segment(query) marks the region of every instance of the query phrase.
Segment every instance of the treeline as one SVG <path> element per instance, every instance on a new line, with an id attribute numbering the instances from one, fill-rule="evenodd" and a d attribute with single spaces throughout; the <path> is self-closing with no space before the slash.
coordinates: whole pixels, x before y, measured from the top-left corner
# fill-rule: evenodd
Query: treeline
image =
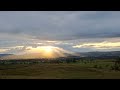
<path id="1" fill-rule="evenodd" d="M 93 62 L 93 59 L 89 58 L 90 59 L 80 58 L 57 58 L 51 59 L 47 59 L 43 58 L 45 59 L 34 59 L 20 60 L 0 60 L 0 64 L 27 64 L 40 63 L 75 63 L 79 62 L 84 63 L 88 63 Z"/>
<path id="2" fill-rule="evenodd" d="M 1 59 L 0 64 L 33 64 L 37 63 L 35 64 L 40 63 L 74 63 L 78 61 L 79 60 L 48 60 L 44 61 L 38 60 L 2 60 Z"/>
<path id="3" fill-rule="evenodd" d="M 0 60 L 0 64 L 32 64 L 37 63 L 35 64 L 40 63 L 85 63 L 83 64 L 90 63 L 96 63 L 98 59 L 99 60 L 108 60 L 106 59 L 100 59 L 93 57 L 79 57 L 75 58 L 77 57 L 73 58 L 75 57 L 71 58 L 73 57 L 70 57 L 66 58 L 51 58 L 47 59 L 49 58 L 34 59 L 29 59 L 23 60 L 25 59 L 19 60 Z M 114 59 L 113 63 L 116 59 L 118 62 L 118 58 L 114 58 Z"/>

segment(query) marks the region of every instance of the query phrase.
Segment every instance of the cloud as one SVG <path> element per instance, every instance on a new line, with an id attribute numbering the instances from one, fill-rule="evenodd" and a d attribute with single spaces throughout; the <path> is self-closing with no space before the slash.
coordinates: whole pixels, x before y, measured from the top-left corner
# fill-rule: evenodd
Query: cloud
<path id="1" fill-rule="evenodd" d="M 0 49 L 0 53 L 6 52 L 8 49 Z"/>
<path id="2" fill-rule="evenodd" d="M 4 47 L 1 49 L 0 50 L 1 53 L 6 53 L 17 54 L 21 54 L 25 52 L 23 51 L 27 50 L 27 47 L 25 46 L 13 46 L 11 47 Z"/>
<path id="3" fill-rule="evenodd" d="M 0 46 L 1 52 L 8 53 L 8 52 L 12 53 L 14 52 L 15 53 L 20 52 L 25 50 L 25 48 L 30 46 L 34 48 L 38 47 L 39 46 L 44 46 L 48 45 L 60 47 L 65 49 L 79 51 L 79 50 L 84 51 L 96 49 L 101 49 L 103 50 L 112 48 L 115 49 L 119 48 L 120 36 L 120 12 L 116 11 L 66 11 L 16 11 L 6 11 L 2 12 L 1 10 L 0 15 Z M 10 47 L 15 47 L 17 46 L 24 46 L 24 48 L 12 48 Z M 114 45 L 115 42 L 117 46 L 109 46 L 109 44 Z M 107 40 L 107 43 L 103 42 Z M 71 48 L 73 47 L 71 46 L 76 47 L 76 48 Z M 2 49 L 7 49 L 5 50 L 7 51 L 3 50 Z M 104 44 L 103 46 L 100 44 Z"/>
<path id="4" fill-rule="evenodd" d="M 73 46 L 73 48 L 89 48 L 102 49 L 109 49 L 120 48 L 120 42 L 111 42 L 103 41 L 105 42 L 97 43 L 85 43 L 78 45 Z"/>
<path id="5" fill-rule="evenodd" d="M 14 11 L 10 11 L 12 12 L 1 12 L 0 15 L 0 32 L 10 34 L 8 35 L 9 37 L 12 33 L 13 36 L 18 35 L 23 35 L 24 33 L 24 36 L 20 38 L 26 37 L 26 35 L 30 36 L 28 38 L 38 39 L 41 40 L 71 40 L 83 38 L 89 38 L 100 37 L 98 38 L 107 37 L 119 37 L 120 35 L 120 30 L 119 32 L 120 27 L 119 22 L 120 24 L 120 13 L 116 11 L 112 12 L 112 11 L 105 12 L 107 11 L 84 11 L 62 11 L 52 11 L 48 12 L 42 11 L 30 11 L 23 12 L 19 11 L 20 12 Z"/>
<path id="6" fill-rule="evenodd" d="M 113 50 L 118 50 L 120 49 L 119 46 L 120 38 L 96 38 L 92 39 L 90 38 L 88 39 L 79 39 L 75 40 L 61 41 L 54 41 L 38 40 L 26 40 L 28 41 L 22 40 L 17 41 L 13 40 L 10 41 L 6 40 L 1 40 L 0 43 L 0 49 L 5 49 L 7 50 L 2 52 L 1 50 L 1 53 L 5 53 L 20 54 L 25 53 L 26 50 L 30 50 L 31 49 L 27 47 L 36 48 L 40 46 L 53 46 L 57 47 L 62 48 L 69 51 L 81 52 L 93 50 L 108 50 L 106 49 Z M 112 44 L 113 46 L 114 44 L 118 45 L 116 47 L 114 46 L 113 48 Z M 111 46 L 108 45 L 110 44 Z"/>

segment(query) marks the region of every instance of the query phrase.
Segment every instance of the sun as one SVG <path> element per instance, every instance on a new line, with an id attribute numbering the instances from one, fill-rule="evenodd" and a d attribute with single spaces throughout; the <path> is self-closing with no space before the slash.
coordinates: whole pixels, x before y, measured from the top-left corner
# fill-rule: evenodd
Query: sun
<path id="1" fill-rule="evenodd" d="M 54 58 L 55 57 L 55 53 L 53 52 L 57 49 L 53 46 L 41 46 L 43 47 L 39 47 L 38 50 L 40 51 L 42 56 L 46 58 Z"/>
<path id="2" fill-rule="evenodd" d="M 51 58 L 55 57 L 55 52 L 56 48 L 53 46 L 39 46 L 35 48 L 30 47 L 27 49 L 31 49 L 26 52 L 30 53 L 34 53 L 38 54 L 38 52 L 40 56 L 46 58 Z"/>
<path id="3" fill-rule="evenodd" d="M 49 53 L 53 52 L 53 47 L 51 46 L 45 46 L 40 49 L 42 49 L 46 52 Z"/>

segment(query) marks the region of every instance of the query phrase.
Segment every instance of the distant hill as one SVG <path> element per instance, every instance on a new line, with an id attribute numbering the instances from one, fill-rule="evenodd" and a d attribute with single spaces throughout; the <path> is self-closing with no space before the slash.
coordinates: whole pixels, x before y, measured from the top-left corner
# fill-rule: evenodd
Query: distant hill
<path id="1" fill-rule="evenodd" d="M 82 53 L 84 52 L 78 53 L 76 53 L 80 55 L 78 56 L 91 57 L 98 57 L 111 56 L 109 57 L 114 56 L 120 56 L 120 51 L 112 51 L 108 52 L 86 52 Z"/>
<path id="2" fill-rule="evenodd" d="M 48 56 L 41 53 L 29 53 L 31 54 L 27 54 L 17 55 L 10 55 L 2 56 L 0 59 L 3 60 L 11 60 L 18 59 L 16 60 L 25 59 L 34 59 L 47 58 L 57 58 L 56 54 L 53 54 L 54 57 L 45 57 Z M 63 57 L 67 57 L 65 55 L 61 55 Z"/>
<path id="3" fill-rule="evenodd" d="M 96 51 L 98 52 L 84 52 L 70 53 L 61 53 L 64 54 L 60 56 L 63 57 L 69 57 L 67 58 L 76 57 L 76 58 L 79 57 L 77 58 L 82 57 L 95 57 L 102 58 L 106 57 L 109 58 L 114 57 L 118 57 L 119 56 L 120 58 L 120 51 L 116 51 L 104 52 L 100 52 Z M 36 53 L 32 54 L 27 54 L 21 55 L 7 54 L 0 54 L 0 59 L 2 60 L 5 59 L 3 60 L 16 59 L 35 59 L 44 58 L 43 55 L 42 55 L 38 53 L 34 54 Z"/>
<path id="4" fill-rule="evenodd" d="M 0 57 L 0 60 L 14 60 L 14 59 L 20 60 L 21 59 L 59 58 L 59 57 L 71 57 L 71 56 L 76 56 L 76 54 L 73 53 L 63 53 L 62 51 L 61 53 L 54 53 L 52 54 L 53 56 L 52 57 L 46 57 L 47 55 L 44 55 L 44 53 L 42 54 L 42 53 L 30 53 L 30 54 L 23 54 L 23 55 L 6 54 L 6 55 L 1 55 L 2 57 Z M 48 56 L 49 56 L 49 55 Z"/>
<path id="5" fill-rule="evenodd" d="M 11 55 L 14 55 L 12 54 L 0 54 L 0 57 Z"/>

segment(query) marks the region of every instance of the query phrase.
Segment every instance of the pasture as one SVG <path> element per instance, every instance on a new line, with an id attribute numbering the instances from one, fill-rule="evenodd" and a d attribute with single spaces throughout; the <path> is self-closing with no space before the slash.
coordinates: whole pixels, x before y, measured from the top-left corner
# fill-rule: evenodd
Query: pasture
<path id="1" fill-rule="evenodd" d="M 113 60 L 96 60 L 91 62 L 87 61 L 80 61 L 73 63 L 40 63 L 24 64 L 0 64 L 0 79 L 120 79 L 120 71 L 112 70 L 112 68 L 111 68 L 114 64 Z"/>

